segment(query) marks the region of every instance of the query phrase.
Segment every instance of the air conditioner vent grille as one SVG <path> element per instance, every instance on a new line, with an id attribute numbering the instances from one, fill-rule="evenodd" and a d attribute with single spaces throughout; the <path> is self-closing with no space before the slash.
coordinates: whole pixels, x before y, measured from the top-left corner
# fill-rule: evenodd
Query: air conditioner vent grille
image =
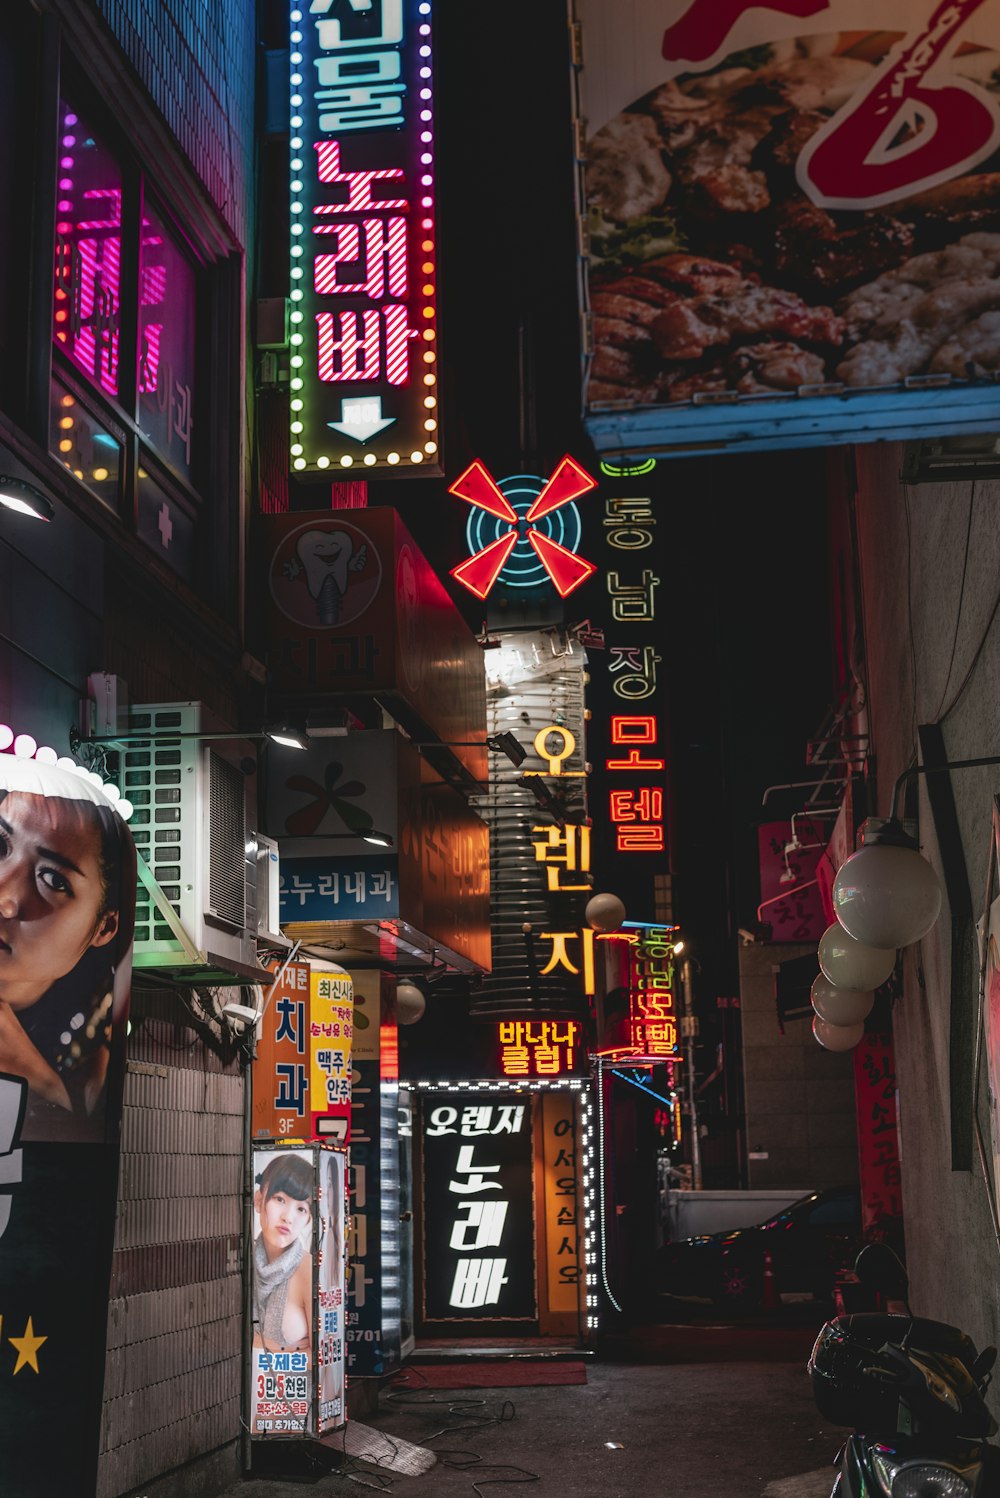
<path id="1" fill-rule="evenodd" d="M 209 905 L 213 915 L 237 928 L 242 928 L 245 920 L 245 863 L 246 859 L 245 784 L 242 772 L 211 751 L 209 757 L 209 823 L 211 830 L 209 853 Z"/>

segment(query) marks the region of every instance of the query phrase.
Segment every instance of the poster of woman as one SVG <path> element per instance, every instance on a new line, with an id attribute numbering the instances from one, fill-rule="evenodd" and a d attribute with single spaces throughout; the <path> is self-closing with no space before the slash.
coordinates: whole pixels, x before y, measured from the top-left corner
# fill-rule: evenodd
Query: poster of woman
<path id="1" fill-rule="evenodd" d="M 270 1147 L 254 1151 L 254 1240 L 252 1258 L 252 1297 L 253 1309 L 251 1421 L 252 1434 L 292 1436 L 314 1434 L 313 1366 L 314 1316 L 313 1292 L 317 1194 L 317 1176 L 314 1150 Z"/>
<path id="2" fill-rule="evenodd" d="M 135 851 L 128 828 L 103 790 L 83 775 L 62 767 L 0 753 L 0 1073 L 22 1078 L 27 1085 L 27 1107 L 21 1134 L 23 1140 L 100 1142 L 117 1119 L 108 1117 L 108 1087 L 114 1061 L 121 1058 L 129 996 L 136 874 Z"/>

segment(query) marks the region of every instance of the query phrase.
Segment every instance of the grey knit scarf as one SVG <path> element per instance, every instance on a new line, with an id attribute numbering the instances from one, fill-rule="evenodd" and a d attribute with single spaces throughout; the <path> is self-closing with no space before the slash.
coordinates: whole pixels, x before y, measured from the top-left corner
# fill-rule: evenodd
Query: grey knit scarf
<path id="1" fill-rule="evenodd" d="M 298 1238 L 274 1260 L 268 1261 L 262 1234 L 254 1244 L 253 1314 L 255 1326 L 266 1343 L 282 1345 L 284 1341 L 282 1332 L 289 1282 L 305 1253 L 304 1245 Z"/>

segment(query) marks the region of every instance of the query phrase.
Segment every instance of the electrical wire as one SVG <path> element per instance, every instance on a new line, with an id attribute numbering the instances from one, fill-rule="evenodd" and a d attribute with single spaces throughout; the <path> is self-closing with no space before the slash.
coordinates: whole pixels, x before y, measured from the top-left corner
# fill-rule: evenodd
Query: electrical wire
<path id="1" fill-rule="evenodd" d="M 961 577 L 952 643 L 947 672 L 938 705 L 930 721 L 935 723 L 941 721 L 941 711 L 951 680 L 960 628 L 965 593 L 972 524 L 977 480 L 973 478 L 971 485 L 965 542 Z"/>
<path id="2" fill-rule="evenodd" d="M 937 720 L 940 724 L 946 721 L 961 699 L 967 688 L 978 664 L 990 634 L 998 612 L 1000 608 L 1000 591 L 998 591 L 982 636 L 963 679 L 948 705 Z"/>
<path id="3" fill-rule="evenodd" d="M 405 1409 L 420 1409 L 436 1405 L 446 1405 L 447 1415 L 457 1420 L 458 1424 L 448 1424 L 432 1434 L 421 1438 L 425 1446 L 444 1435 L 509 1423 L 516 1418 L 516 1408 L 512 1400 L 504 1399 L 495 1414 L 489 1402 L 482 1399 L 443 1400 L 432 1394 L 423 1394 L 420 1384 L 409 1383 L 386 1394 L 386 1402 Z M 494 1485 L 533 1483 L 541 1480 L 541 1474 L 514 1464 L 493 1464 L 485 1462 L 480 1454 L 466 1449 L 443 1448 L 435 1452 L 439 1465 L 461 1472 L 476 1470 L 482 1473 L 471 1482 L 472 1490 L 481 1498 L 483 1487 Z M 397 1377 L 422 1380 L 424 1391 L 430 1387 L 417 1368 L 410 1367 Z M 405 1397 L 415 1393 L 423 1397 L 411 1398 Z"/>

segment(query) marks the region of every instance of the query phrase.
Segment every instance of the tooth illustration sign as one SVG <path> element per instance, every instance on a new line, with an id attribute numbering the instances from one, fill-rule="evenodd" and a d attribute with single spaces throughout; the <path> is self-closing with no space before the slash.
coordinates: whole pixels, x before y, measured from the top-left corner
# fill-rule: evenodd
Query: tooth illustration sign
<path id="1" fill-rule="evenodd" d="M 1000 143 L 1000 110 L 995 99 L 975 83 L 945 72 L 948 57 L 960 43 L 960 32 L 985 0 L 944 0 L 934 10 L 925 28 L 895 49 L 867 88 L 861 91 L 809 140 L 799 157 L 796 172 L 800 187 L 819 207 L 866 210 L 923 191 L 969 171 L 993 153 Z"/>
<path id="2" fill-rule="evenodd" d="M 343 629 L 362 616 L 376 597 L 382 580 L 382 564 L 378 552 L 361 530 L 338 517 L 327 522 L 316 516 L 284 537 L 270 563 L 270 591 L 279 609 L 288 618 L 308 630 Z"/>

